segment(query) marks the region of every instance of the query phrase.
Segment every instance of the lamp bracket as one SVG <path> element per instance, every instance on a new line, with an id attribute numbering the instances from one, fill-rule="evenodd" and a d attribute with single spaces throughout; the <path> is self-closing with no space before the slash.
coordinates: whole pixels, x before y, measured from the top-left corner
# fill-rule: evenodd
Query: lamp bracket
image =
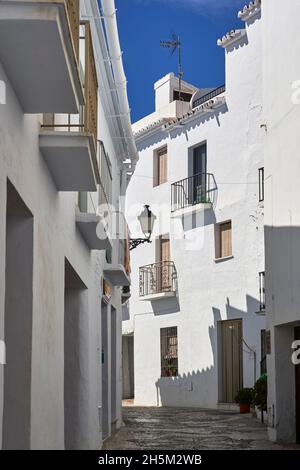
<path id="1" fill-rule="evenodd" d="M 130 251 L 134 249 L 141 244 L 147 243 L 151 243 L 153 242 L 149 239 L 151 238 L 137 238 L 133 239 L 130 239 Z"/>

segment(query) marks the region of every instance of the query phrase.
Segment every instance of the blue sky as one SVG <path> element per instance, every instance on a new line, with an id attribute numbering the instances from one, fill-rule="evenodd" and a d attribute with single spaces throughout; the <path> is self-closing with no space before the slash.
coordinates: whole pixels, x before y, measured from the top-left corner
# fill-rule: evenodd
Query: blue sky
<path id="1" fill-rule="evenodd" d="M 243 23 L 237 18 L 237 11 L 246 4 L 248 0 L 116 0 L 116 5 L 118 12 L 118 25 L 124 65 L 128 83 L 128 93 L 131 110 L 132 123 L 154 111 L 154 95 L 153 86 L 154 82 L 167 73 L 172 71 L 177 73 L 177 55 L 170 56 L 169 50 L 160 47 L 160 40 L 168 38 L 173 30 L 181 37 L 182 45 L 184 79 L 198 87 L 210 87 L 222 85 L 225 81 L 224 60 L 224 50 L 216 45 L 217 39 L 230 30 L 243 27 Z"/>

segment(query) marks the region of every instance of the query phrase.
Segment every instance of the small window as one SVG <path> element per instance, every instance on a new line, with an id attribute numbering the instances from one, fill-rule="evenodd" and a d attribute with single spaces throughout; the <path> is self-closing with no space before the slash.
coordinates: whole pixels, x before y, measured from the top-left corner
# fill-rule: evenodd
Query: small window
<path id="1" fill-rule="evenodd" d="M 190 102 L 191 99 L 193 95 L 191 93 L 183 92 L 181 90 L 180 97 L 181 99 L 179 100 L 186 102 Z M 176 99 L 178 102 L 179 98 L 179 90 L 174 90 L 173 94 L 173 98 L 174 102 Z"/>
<path id="2" fill-rule="evenodd" d="M 153 186 L 157 186 L 167 182 L 167 147 L 158 150 L 154 152 L 153 171 Z"/>
<path id="3" fill-rule="evenodd" d="M 215 230 L 215 241 L 216 255 L 216 259 L 220 259 L 230 257 L 232 256 L 232 225 L 231 221 L 217 224 Z"/>
<path id="4" fill-rule="evenodd" d="M 169 328 L 163 328 L 160 330 L 161 352 L 161 377 L 174 377 L 178 376 L 178 348 L 177 327 L 171 327 Z"/>
<path id="5" fill-rule="evenodd" d="M 259 202 L 265 201 L 264 200 L 264 169 L 263 167 L 259 169 Z"/>
<path id="6" fill-rule="evenodd" d="M 260 272 L 259 275 L 259 289 L 260 307 L 260 311 L 264 311 L 266 307 L 265 287 L 265 272 Z"/>
<path id="7" fill-rule="evenodd" d="M 266 342 L 267 342 L 266 330 L 264 329 L 262 330 L 261 331 L 261 352 L 260 371 L 261 375 L 267 373 L 267 346 Z"/>

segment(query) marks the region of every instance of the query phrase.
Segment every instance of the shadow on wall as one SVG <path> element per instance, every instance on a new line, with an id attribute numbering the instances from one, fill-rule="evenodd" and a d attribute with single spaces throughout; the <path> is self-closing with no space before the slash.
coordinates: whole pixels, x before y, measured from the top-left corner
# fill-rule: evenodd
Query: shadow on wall
<path id="1" fill-rule="evenodd" d="M 151 302 L 151 305 L 154 315 L 163 315 L 167 314 L 180 313 L 180 304 L 178 294 L 178 288 L 175 297 L 167 298 L 165 298 L 161 300 L 156 300 Z"/>
<path id="2" fill-rule="evenodd" d="M 212 308 L 214 324 L 208 328 L 208 332 L 210 341 L 210 351 L 205 354 L 212 353 L 213 361 L 209 360 L 208 366 L 204 368 L 182 373 L 175 377 L 161 377 L 156 381 L 157 395 L 157 406 L 173 406 L 213 408 L 217 406 L 218 401 L 222 401 L 222 366 L 220 328 L 219 328 L 221 320 L 226 320 L 243 319 L 247 316 L 252 316 L 254 322 L 256 318 L 255 313 L 259 308 L 259 301 L 248 294 L 246 297 L 246 311 L 236 308 L 230 304 L 229 298 L 227 297 L 225 307 L 226 315 L 222 319 L 220 309 L 214 307 Z M 184 347 L 192 356 L 193 352 L 193 345 L 189 344 L 181 345 L 179 337 L 179 349 L 182 355 Z M 193 357 L 196 364 L 202 360 L 198 357 Z M 199 342 L 201 340 L 199 332 Z M 261 357 L 258 355 L 257 360 Z M 203 338 L 203 330 L 201 334 Z"/>
<path id="3" fill-rule="evenodd" d="M 217 310 L 214 314 L 214 325 L 209 327 L 208 330 L 213 358 L 211 365 L 201 370 L 197 370 L 180 374 L 176 377 L 162 377 L 158 379 L 156 383 L 157 393 L 157 406 L 164 406 L 203 407 L 210 408 L 215 407 L 218 400 L 217 363 L 217 323 L 220 319 L 220 314 Z M 192 350 L 192 345 L 188 345 Z"/>
<path id="4" fill-rule="evenodd" d="M 163 131 L 159 132 L 158 132 L 154 135 L 148 137 L 141 142 L 137 144 L 138 150 L 140 152 L 147 149 L 148 148 L 165 141 L 166 137 L 167 137 L 167 133 Z"/>
<path id="5" fill-rule="evenodd" d="M 187 141 L 188 139 L 187 132 L 198 127 L 203 124 L 209 121 L 216 120 L 218 127 L 220 127 L 220 116 L 228 112 L 228 108 L 226 104 L 225 104 L 216 110 L 211 110 L 202 115 L 200 114 L 191 122 L 175 128 L 173 129 L 168 129 L 164 131 L 158 132 L 154 135 L 150 136 L 138 144 L 138 151 L 142 151 L 148 148 L 158 144 L 166 139 L 169 132 L 171 139 L 174 139 L 183 133 L 185 133 Z"/>
<path id="6" fill-rule="evenodd" d="M 197 211 L 197 207 L 195 207 L 195 212 L 190 214 L 181 216 L 181 220 L 183 231 L 187 232 L 194 229 L 211 225 L 214 225 L 216 222 L 216 218 L 215 213 L 213 208 L 206 209 L 202 211 Z M 217 192 L 219 190 L 216 190 L 216 194 Z M 217 194 L 216 197 L 217 199 Z"/>
<path id="7" fill-rule="evenodd" d="M 222 114 L 226 114 L 228 111 L 227 103 L 223 103 L 225 104 L 216 110 L 212 109 L 208 112 L 201 114 L 194 119 L 190 122 L 169 130 L 171 139 L 175 139 L 183 133 L 185 133 L 187 142 L 188 138 L 187 132 L 188 132 L 196 128 L 209 121 L 216 120 L 218 127 L 220 127 L 220 121 L 219 119 Z"/>
<path id="8" fill-rule="evenodd" d="M 243 36 L 238 40 L 231 45 L 227 47 L 227 52 L 231 52 L 245 46 L 249 43 L 247 34 Z"/>

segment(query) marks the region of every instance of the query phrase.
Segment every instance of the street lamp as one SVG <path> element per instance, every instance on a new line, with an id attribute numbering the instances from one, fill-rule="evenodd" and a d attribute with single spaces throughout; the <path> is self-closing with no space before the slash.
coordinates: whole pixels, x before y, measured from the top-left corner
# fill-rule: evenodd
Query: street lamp
<path id="1" fill-rule="evenodd" d="M 130 239 L 130 250 L 134 249 L 141 244 L 146 243 L 151 243 L 151 237 L 156 217 L 150 209 L 150 205 L 145 205 L 143 210 L 139 216 L 138 217 L 139 223 L 140 221 L 141 229 L 142 231 L 145 236 L 145 238 L 140 238 Z"/>

